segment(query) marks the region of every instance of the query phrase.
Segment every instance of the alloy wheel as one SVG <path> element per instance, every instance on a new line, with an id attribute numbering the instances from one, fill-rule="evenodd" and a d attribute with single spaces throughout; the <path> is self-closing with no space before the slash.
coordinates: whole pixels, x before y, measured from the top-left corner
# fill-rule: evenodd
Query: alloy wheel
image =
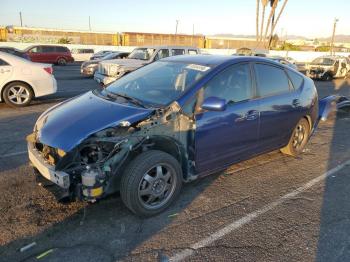
<path id="1" fill-rule="evenodd" d="M 23 86 L 14 86 L 10 88 L 8 92 L 8 99 L 14 104 L 19 105 L 24 104 L 28 102 L 30 98 L 30 93 L 28 89 Z"/>
<path id="2" fill-rule="evenodd" d="M 165 205 L 171 198 L 175 190 L 176 185 L 177 181 L 176 180 L 177 178 L 172 168 L 165 164 L 158 164 L 147 171 L 143 176 L 139 184 L 138 191 L 138 197 L 140 202 L 142 206 L 148 209 L 157 209 Z"/>

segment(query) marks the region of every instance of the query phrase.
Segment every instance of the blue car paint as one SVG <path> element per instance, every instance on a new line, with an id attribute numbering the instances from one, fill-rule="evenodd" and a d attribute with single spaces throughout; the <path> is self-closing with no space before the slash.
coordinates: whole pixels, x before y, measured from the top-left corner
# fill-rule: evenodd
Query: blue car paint
<path id="1" fill-rule="evenodd" d="M 265 99 L 254 99 L 245 103 L 237 103 L 227 107 L 226 111 L 218 112 L 212 112 L 196 115 L 195 145 L 196 149 L 196 168 L 198 173 L 208 173 L 257 154 L 278 148 L 286 144 L 289 137 L 297 120 L 306 115 L 310 115 L 312 126 L 316 122 L 315 116 L 316 106 L 312 105 L 312 101 L 317 101 L 317 93 L 313 85 L 292 92 L 287 95 L 275 96 Z M 154 110 L 114 103 L 101 98 L 90 92 L 59 106 L 42 116 L 40 121 L 45 122 L 40 131 L 40 141 L 50 146 L 59 148 L 65 151 L 70 151 L 92 134 L 109 127 L 117 126 L 120 121 L 126 120 L 132 123 L 142 120 L 151 115 Z M 198 91 L 209 80 L 228 66 L 242 62 L 263 62 L 277 66 L 283 69 L 284 67 L 278 63 L 263 58 L 255 57 L 209 56 L 202 56 L 178 56 L 164 59 L 164 61 L 184 62 L 205 65 L 211 68 L 206 75 L 185 92 L 176 102 L 182 107 L 195 96 Z M 250 114 L 254 114 L 249 121 L 241 121 L 242 117 Z M 298 96 L 300 101 L 296 107 L 293 102 Z M 268 143 L 262 142 L 262 138 L 271 139 Z M 279 134 L 278 138 L 272 139 L 275 134 Z M 306 93 L 314 97 L 305 96 Z M 309 86 L 311 82 L 305 81 Z M 310 92 L 310 88 L 315 90 Z"/>
<path id="2" fill-rule="evenodd" d="M 131 123 L 144 119 L 151 114 L 153 110 L 130 106 L 129 105 L 112 102 L 97 96 L 90 91 L 87 93 L 69 101 L 61 104 L 52 109 L 45 112 L 38 121 L 38 124 L 43 123 L 42 127 L 39 131 L 38 138 L 41 143 L 69 152 L 78 145 L 85 139 L 91 135 L 99 131 L 107 128 L 117 126 L 122 121 L 128 121 Z"/>

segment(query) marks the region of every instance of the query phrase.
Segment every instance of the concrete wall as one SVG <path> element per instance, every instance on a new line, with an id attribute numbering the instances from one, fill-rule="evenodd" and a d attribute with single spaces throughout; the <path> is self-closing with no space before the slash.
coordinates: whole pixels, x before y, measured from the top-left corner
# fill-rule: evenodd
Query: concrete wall
<path id="1" fill-rule="evenodd" d="M 300 62 L 309 62 L 318 57 L 324 55 L 328 55 L 328 52 L 319 52 L 297 51 L 276 51 L 272 50 L 268 53 L 271 55 L 281 56 L 285 57 L 286 56 L 291 57 Z M 92 48 L 96 52 L 103 50 L 128 51 L 130 52 L 136 47 L 130 46 L 112 46 L 90 45 L 63 44 L 62 45 L 70 49 L 79 48 Z M 225 55 L 231 55 L 236 53 L 236 49 L 201 49 L 203 53 Z M 32 45 L 36 45 L 36 43 L 29 43 L 7 42 L 0 42 L 0 46 L 9 46 L 14 47 L 20 49 L 24 49 Z M 337 55 L 348 56 L 350 55 L 350 53 L 336 53 Z"/>

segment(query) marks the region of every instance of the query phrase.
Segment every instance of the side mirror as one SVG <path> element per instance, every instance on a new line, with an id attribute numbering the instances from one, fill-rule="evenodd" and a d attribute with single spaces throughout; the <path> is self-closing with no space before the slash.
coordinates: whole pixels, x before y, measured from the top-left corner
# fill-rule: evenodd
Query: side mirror
<path id="1" fill-rule="evenodd" d="M 216 97 L 209 97 L 205 99 L 201 106 L 202 109 L 210 111 L 223 111 L 227 108 L 226 107 L 227 104 L 225 99 L 223 99 Z"/>

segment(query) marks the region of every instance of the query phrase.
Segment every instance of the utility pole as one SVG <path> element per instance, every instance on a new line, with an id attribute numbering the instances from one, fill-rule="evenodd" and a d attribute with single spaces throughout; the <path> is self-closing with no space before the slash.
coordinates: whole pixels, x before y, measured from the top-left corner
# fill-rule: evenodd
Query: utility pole
<path id="1" fill-rule="evenodd" d="M 19 12 L 20 20 L 20 26 L 23 27 L 22 14 L 22 12 Z"/>
<path id="2" fill-rule="evenodd" d="M 337 22 L 340 20 L 336 18 L 334 19 L 333 30 L 331 42 L 330 54 L 333 55 L 334 53 L 334 41 L 336 28 Z"/>
<path id="3" fill-rule="evenodd" d="M 89 15 L 89 31 L 91 31 L 91 20 Z"/>
<path id="4" fill-rule="evenodd" d="M 176 26 L 175 31 L 175 35 L 177 35 L 178 27 L 179 20 L 176 20 Z"/>
<path id="5" fill-rule="evenodd" d="M 192 30 L 193 28 L 192 32 L 193 37 L 195 33 L 195 25 L 193 23 L 193 27 Z"/>

